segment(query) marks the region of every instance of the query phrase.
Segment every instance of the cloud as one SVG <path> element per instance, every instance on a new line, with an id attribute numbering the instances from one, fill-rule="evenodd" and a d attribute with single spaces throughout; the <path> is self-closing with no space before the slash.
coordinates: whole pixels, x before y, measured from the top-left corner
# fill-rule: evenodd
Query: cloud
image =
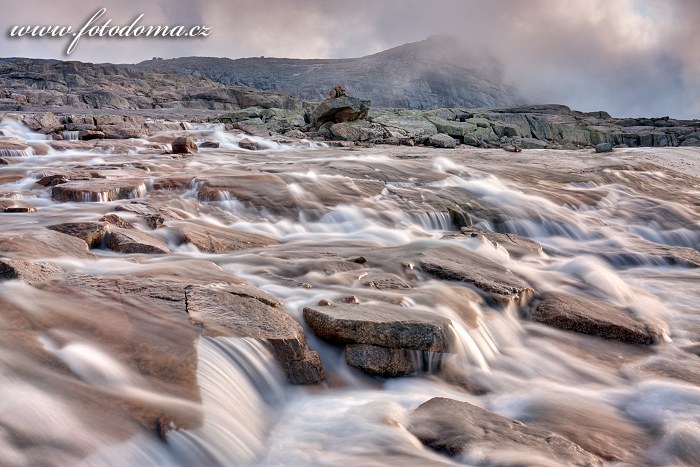
<path id="1" fill-rule="evenodd" d="M 127 24 L 138 14 L 144 13 L 143 24 L 185 25 L 202 24 L 214 28 L 211 36 L 204 39 L 125 40 L 84 38 L 70 59 L 99 62 L 134 63 L 154 56 L 171 57 L 194 55 L 229 57 L 265 56 L 311 58 L 359 57 L 436 34 L 456 34 L 477 57 L 499 63 L 505 79 L 516 86 L 530 101 L 563 103 L 582 110 L 607 110 L 616 115 L 669 115 L 681 117 L 700 117 L 700 33 L 700 3 L 696 0 L 579 0 L 575 2 L 552 0 L 157 0 L 121 0 L 118 8 L 109 6 L 107 16 L 113 18 L 113 24 Z M 102 5 L 82 0 L 65 0 L 60 3 L 47 0 L 27 0 L 4 5 L 0 28 L 7 31 L 12 24 L 63 24 L 77 26 Z M 23 56 L 65 59 L 66 39 L 13 40 L 4 35 L 0 43 L 0 56 Z"/>

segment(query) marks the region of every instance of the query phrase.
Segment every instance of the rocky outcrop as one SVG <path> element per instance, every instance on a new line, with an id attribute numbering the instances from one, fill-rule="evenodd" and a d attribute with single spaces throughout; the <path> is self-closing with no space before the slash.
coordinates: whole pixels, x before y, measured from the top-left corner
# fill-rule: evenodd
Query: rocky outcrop
<path id="1" fill-rule="evenodd" d="M 195 324 L 202 327 L 204 334 L 215 336 L 251 337 L 269 343 L 280 365 L 287 375 L 288 380 L 295 384 L 311 384 L 320 382 L 325 378 L 324 371 L 317 353 L 308 349 L 302 327 L 296 320 L 280 309 L 283 303 L 275 297 L 251 286 L 236 285 L 236 286 L 213 287 L 193 286 L 186 288 L 186 307 L 190 320 Z"/>
<path id="2" fill-rule="evenodd" d="M 0 81 L 11 98 L 0 98 L 0 110 L 18 111 L 49 107 L 64 107 L 76 109 L 159 109 L 163 108 L 227 110 L 253 106 L 287 108 L 302 108 L 301 100 L 273 92 L 259 91 L 242 85 L 228 85 L 212 81 L 206 78 L 170 71 L 140 70 L 127 66 L 108 64 L 96 64 L 66 61 L 14 58 L 4 60 L 0 64 Z M 61 122 L 47 120 L 43 117 L 28 119 L 28 125 L 36 131 L 49 133 L 64 129 Z M 96 129 L 88 127 L 65 128 L 76 131 Z"/>
<path id="3" fill-rule="evenodd" d="M 606 302 L 563 293 L 550 293 L 545 296 L 543 300 L 532 313 L 533 320 L 561 329 L 632 343 L 649 345 L 661 342 L 664 338 L 664 330 L 659 324 L 653 323 L 634 317 L 630 311 L 615 306 Z"/>
<path id="4" fill-rule="evenodd" d="M 602 460 L 564 437 L 549 431 L 525 425 L 515 420 L 488 411 L 469 403 L 440 397 L 436 397 L 419 406 L 411 415 L 409 430 L 425 445 L 451 456 L 477 454 L 481 463 L 492 465 L 559 465 L 582 466 L 603 466 Z"/>
<path id="5" fill-rule="evenodd" d="M 472 108 L 510 106 L 522 101 L 516 94 L 515 90 L 504 84 L 498 74 L 489 72 L 490 65 L 476 57 L 471 46 L 449 36 L 434 36 L 429 39 L 404 45 L 362 58 L 328 60 L 323 58 L 315 60 L 264 58 L 250 58 L 238 59 L 191 57 L 166 60 L 153 60 L 140 63 L 137 68 L 144 70 L 175 72 L 201 76 L 230 85 L 241 84 L 264 90 L 286 92 L 302 100 L 318 101 L 328 97 L 328 90 L 341 82 L 353 96 L 372 101 L 374 107 L 424 109 L 444 107 L 468 107 Z"/>

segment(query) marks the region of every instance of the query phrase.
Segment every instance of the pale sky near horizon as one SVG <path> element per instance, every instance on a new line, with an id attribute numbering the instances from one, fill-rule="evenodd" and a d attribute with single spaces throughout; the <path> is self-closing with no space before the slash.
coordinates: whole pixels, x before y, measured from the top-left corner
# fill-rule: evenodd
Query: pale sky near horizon
<path id="1" fill-rule="evenodd" d="M 455 34 L 484 55 L 500 61 L 505 80 L 516 87 L 524 97 L 533 102 L 563 103 L 580 110 L 606 110 L 617 116 L 673 116 L 683 118 L 700 118 L 700 0 L 448 0 L 123 0 L 116 2 L 77 0 L 0 0 L 0 30 L 0 58 L 17 56 L 98 62 L 135 63 L 156 56 L 168 58 L 194 55 L 236 58 L 254 56 L 309 58 L 335 58 L 363 56 L 436 34 Z M 104 6 L 108 12 L 95 24 L 100 25 L 111 18 L 111 25 L 126 26 L 142 13 L 141 25 L 201 25 L 213 28 L 207 38 L 155 39 L 83 38 L 69 57 L 64 52 L 73 37 L 36 39 L 9 37 L 12 26 L 35 25 L 60 25 L 79 30 L 93 13 Z"/>

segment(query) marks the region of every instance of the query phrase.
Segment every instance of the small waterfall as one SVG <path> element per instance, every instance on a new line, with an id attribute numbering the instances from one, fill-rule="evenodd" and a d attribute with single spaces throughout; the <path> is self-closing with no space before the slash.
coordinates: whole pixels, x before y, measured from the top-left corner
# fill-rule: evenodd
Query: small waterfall
<path id="1" fill-rule="evenodd" d="M 11 148 L 4 148 L 0 147 L 0 157 L 16 158 L 25 157 L 30 157 L 34 155 L 32 148 L 27 146 L 23 147 L 23 145 L 18 144 L 17 147 Z"/>
<path id="2" fill-rule="evenodd" d="M 79 131 L 70 131 L 66 130 L 62 132 L 62 136 L 64 140 L 69 141 L 75 141 L 79 139 Z"/>

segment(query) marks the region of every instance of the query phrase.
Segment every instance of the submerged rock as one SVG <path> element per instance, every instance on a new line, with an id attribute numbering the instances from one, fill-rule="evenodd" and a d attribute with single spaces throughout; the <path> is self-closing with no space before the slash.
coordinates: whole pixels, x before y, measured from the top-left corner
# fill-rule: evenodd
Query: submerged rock
<path id="1" fill-rule="evenodd" d="M 58 201 L 89 202 L 105 202 L 123 199 L 137 198 L 142 196 L 147 192 L 143 180 L 133 179 L 113 180 L 115 179 L 92 179 L 83 181 L 72 181 L 55 185 L 52 189 L 52 198 Z"/>
<path id="2" fill-rule="evenodd" d="M 173 141 L 171 145 L 173 154 L 189 154 L 198 153 L 198 149 L 197 145 L 193 139 L 185 137 L 178 137 Z"/>
<path id="3" fill-rule="evenodd" d="M 193 224 L 179 224 L 178 226 L 181 234 L 185 242 L 194 245 L 201 251 L 212 253 L 221 253 L 250 248 L 258 248 L 276 244 L 277 241 L 269 237 L 263 235 L 237 231 L 221 227 L 213 226 L 209 226 Z"/>
<path id="4" fill-rule="evenodd" d="M 116 252 L 130 254 L 140 253 L 147 254 L 165 254 L 170 253 L 170 249 L 166 243 L 159 238 L 136 229 L 130 229 L 128 230 L 115 227 L 111 229 L 107 240 L 107 244 L 109 248 Z"/>
<path id="5" fill-rule="evenodd" d="M 465 282 L 471 284 L 498 302 L 505 302 L 515 301 L 521 304 L 529 302 L 534 295 L 533 289 L 522 279 L 518 277 L 496 262 L 470 251 L 464 249 L 444 248 L 427 250 L 421 257 L 420 262 L 421 268 L 428 273 L 440 279 Z"/>
<path id="6" fill-rule="evenodd" d="M 101 222 L 79 222 L 77 223 L 65 223 L 48 226 L 49 229 L 79 238 L 86 242 L 90 248 L 95 248 L 100 246 L 104 238 L 108 232 L 108 224 Z"/>
<path id="7" fill-rule="evenodd" d="M 451 456 L 473 454 L 478 456 L 481 463 L 492 465 L 559 465 L 582 466 L 603 466 L 602 460 L 564 437 L 550 431 L 531 427 L 468 403 L 440 397 L 436 397 L 419 406 L 411 415 L 409 431 L 427 446 Z"/>
<path id="8" fill-rule="evenodd" d="M 439 315 L 386 304 L 363 305 L 345 304 L 335 304 L 328 306 L 305 307 L 303 311 L 305 320 L 314 334 L 334 344 L 368 344 L 385 347 L 442 352 L 450 352 L 452 345 L 451 321 Z"/>
<path id="9" fill-rule="evenodd" d="M 635 318 L 629 311 L 602 301 L 561 293 L 549 293 L 532 313 L 533 320 L 561 329 L 633 343 L 650 345 L 661 342 L 665 331 L 657 324 Z"/>
<path id="10" fill-rule="evenodd" d="M 247 285 L 218 287 L 191 286 L 186 289 L 186 299 L 187 313 L 194 324 L 201 326 L 205 335 L 221 336 L 249 337 L 269 342 L 280 365 L 286 373 L 289 381 L 295 384 L 311 384 L 321 382 L 325 377 L 321 363 L 317 353 L 308 349 L 302 327 L 293 317 L 281 310 L 282 302 L 269 294 Z"/>
<path id="11" fill-rule="evenodd" d="M 182 220 L 181 216 L 170 209 L 139 201 L 133 201 L 120 204 L 115 207 L 115 211 L 130 212 L 146 220 L 146 222 L 150 227 L 154 229 L 162 227 L 166 221 L 178 220 Z"/>
<path id="12" fill-rule="evenodd" d="M 537 242 L 519 235 L 511 233 L 501 233 L 493 232 L 472 227 L 462 227 L 460 230 L 461 234 L 471 238 L 481 239 L 492 242 L 494 244 L 502 246 L 509 254 L 515 258 L 519 258 L 529 254 L 538 255 L 542 253 L 542 246 Z M 457 238 L 460 236 L 449 236 L 449 238 Z"/>
<path id="13" fill-rule="evenodd" d="M 64 272 L 60 267 L 45 263 L 36 263 L 19 260 L 0 258 L 0 281 L 9 280 L 21 280 L 30 283 L 42 282 L 47 280 Z"/>

